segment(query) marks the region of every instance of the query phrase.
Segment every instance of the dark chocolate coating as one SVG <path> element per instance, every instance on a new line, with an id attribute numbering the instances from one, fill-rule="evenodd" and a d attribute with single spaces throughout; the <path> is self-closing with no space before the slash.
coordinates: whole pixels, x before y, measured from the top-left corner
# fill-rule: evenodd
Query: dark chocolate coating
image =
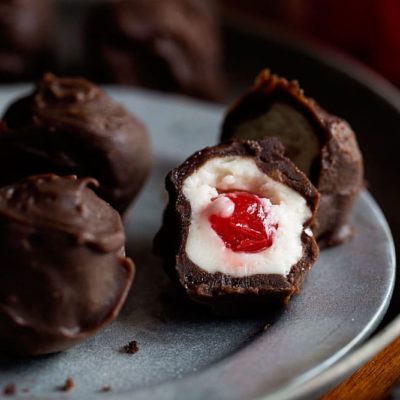
<path id="1" fill-rule="evenodd" d="M 38 355 L 64 350 L 92 335 L 114 319 L 118 314 L 124 302 L 134 277 L 134 263 L 124 255 L 125 234 L 119 214 L 86 186 L 98 184 L 91 178 L 79 180 L 75 176 L 38 175 L 0 189 L 0 257 L 2 261 L 0 271 L 0 351 L 21 355 Z"/>
<path id="2" fill-rule="evenodd" d="M 9 107 L 4 116 L 4 124 L 0 128 L 0 187 L 32 174 L 53 173 L 60 175 L 68 175 L 72 174 L 82 177 L 90 176 L 96 178 L 100 184 L 97 193 L 119 211 L 123 212 L 139 192 L 149 172 L 151 161 L 150 144 L 147 132 L 144 125 L 122 107 L 114 102 L 98 87 L 83 79 L 77 78 L 59 78 L 47 73 L 38 83 L 33 93 L 18 100 Z"/>
<path id="3" fill-rule="evenodd" d="M 212 147 L 208 147 L 192 155 L 180 166 L 169 173 L 166 179 L 166 187 L 169 194 L 169 202 L 164 213 L 163 224 L 154 241 L 154 252 L 164 258 L 166 271 L 186 292 L 191 299 L 212 306 L 216 312 L 229 313 L 251 312 L 255 306 L 266 306 L 278 303 L 286 303 L 294 293 L 298 292 L 305 276 L 314 263 L 318 255 L 318 248 L 314 237 L 302 233 L 303 256 L 291 269 L 287 277 L 276 274 L 258 274 L 240 278 L 221 273 L 210 274 L 196 265 L 188 258 L 185 249 L 191 218 L 191 206 L 182 191 L 184 180 L 209 160 L 216 157 L 237 156 L 252 157 L 261 171 L 275 180 L 288 186 L 302 195 L 305 199 L 313 215 L 303 226 L 311 226 L 318 204 L 319 194 L 307 178 L 289 159 L 283 156 L 284 148 L 276 138 L 266 138 L 259 141 L 232 140 L 227 143 Z"/>
<path id="4" fill-rule="evenodd" d="M 224 79 L 221 68 L 222 60 L 222 50 L 221 41 L 215 16 L 203 1 L 187 0 L 122 0 L 114 2 L 101 2 L 93 7 L 89 15 L 86 29 L 87 55 L 95 76 L 101 79 L 121 84 L 139 85 L 158 90 L 180 92 L 189 95 L 213 100 L 220 99 L 224 90 Z"/>
<path id="5" fill-rule="evenodd" d="M 53 9 L 51 1 L 47 0 L 2 0 L 0 3 L 0 80 L 5 82 L 20 80 L 26 80 L 34 78 L 38 78 L 45 68 L 49 68 L 50 56 L 49 46 L 50 42 L 50 29 L 52 25 L 53 15 Z"/>
<path id="6" fill-rule="evenodd" d="M 347 224 L 351 208 L 357 195 L 363 186 L 363 165 L 362 156 L 357 143 L 355 135 L 348 123 L 324 110 L 312 99 L 305 97 L 302 90 L 296 81 L 291 82 L 272 74 L 267 69 L 260 73 L 252 87 L 240 98 L 232 104 L 226 115 L 222 128 L 221 141 L 236 137 L 235 132 L 238 126 L 268 112 L 274 104 L 281 103 L 287 104 L 304 116 L 311 126 L 319 144 L 319 149 L 313 160 L 311 169 L 308 174 L 311 181 L 320 193 L 321 198 L 314 231 L 320 242 L 326 245 L 332 245 L 340 243 L 350 235 L 351 231 Z M 273 135 L 279 137 L 277 132 L 260 131 L 260 137 Z M 291 149 L 287 147 L 286 155 L 292 159 L 296 156 L 294 152 L 290 153 Z M 306 152 L 311 150 L 304 146 L 294 150 Z"/>

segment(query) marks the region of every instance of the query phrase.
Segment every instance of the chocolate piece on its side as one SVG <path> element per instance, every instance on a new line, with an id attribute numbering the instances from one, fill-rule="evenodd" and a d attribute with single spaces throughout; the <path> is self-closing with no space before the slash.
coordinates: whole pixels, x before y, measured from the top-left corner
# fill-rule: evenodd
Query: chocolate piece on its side
<path id="1" fill-rule="evenodd" d="M 180 166 L 169 173 L 166 179 L 166 187 L 169 194 L 169 202 L 164 213 L 163 224 L 154 241 L 154 252 L 164 258 L 166 272 L 186 293 L 191 299 L 210 306 L 218 313 L 227 314 L 250 313 L 256 310 L 259 306 L 264 307 L 287 303 L 291 296 L 299 290 L 305 276 L 314 263 L 318 255 L 318 247 L 312 234 L 308 235 L 303 231 L 301 238 L 303 253 L 302 258 L 291 269 L 287 276 L 276 274 L 259 274 L 242 277 L 234 277 L 220 272 L 211 274 L 192 262 L 186 254 L 186 246 L 191 218 L 191 205 L 182 192 L 182 188 L 185 180 L 208 161 L 216 157 L 240 156 L 253 159 L 260 170 L 274 180 L 284 184 L 303 196 L 312 213 L 311 218 L 304 224 L 304 228 L 311 226 L 318 206 L 319 194 L 307 178 L 289 159 L 283 156 L 284 148 L 276 138 L 267 138 L 258 141 L 233 140 L 221 145 L 206 148 L 192 155 Z"/>
<path id="2" fill-rule="evenodd" d="M 51 60 L 50 49 L 50 29 L 52 25 L 54 11 L 52 2 L 48 0 L 4 0 L 0 2 L 0 81 L 7 82 L 35 79 L 39 77 L 45 70 L 49 68 Z"/>
<path id="3" fill-rule="evenodd" d="M 64 350 L 92 335 L 116 318 L 124 302 L 134 277 L 134 264 L 125 254 L 124 246 L 125 236 L 120 216 L 114 209 L 101 199 L 86 186 L 96 184 L 95 180 L 88 178 L 79 180 L 75 177 L 61 177 L 54 175 L 38 175 L 0 189 L 0 257 L 2 261 L 0 272 L 0 351 L 18 355 L 40 355 Z"/>
<path id="4" fill-rule="evenodd" d="M 219 101 L 224 91 L 224 77 L 222 73 L 222 47 L 216 19 L 214 14 L 205 1 L 181 0 L 123 0 L 112 3 L 100 2 L 91 9 L 86 26 L 87 58 L 93 72 L 99 79 L 122 84 L 138 85 L 158 90 L 179 92 L 197 97 Z"/>
<path id="5" fill-rule="evenodd" d="M 252 87 L 230 107 L 223 122 L 221 141 L 232 138 L 257 139 L 267 136 L 274 136 L 281 139 L 286 148 L 286 155 L 307 175 L 320 193 L 321 197 L 314 232 L 321 242 L 327 245 L 339 244 L 350 235 L 351 229 L 346 225 L 353 203 L 363 184 L 363 168 L 362 157 L 354 133 L 347 122 L 326 112 L 312 99 L 306 97 L 296 81 L 291 82 L 272 74 L 267 69 L 260 73 Z"/>
<path id="6" fill-rule="evenodd" d="M 33 93 L 16 101 L 9 107 L 4 116 L 4 124 L 0 126 L 0 187 L 31 175 L 46 173 L 54 173 L 60 175 L 76 175 L 80 177 L 90 176 L 96 178 L 101 185 L 95 190 L 104 199 L 121 212 L 125 210 L 138 193 L 148 174 L 151 162 L 150 144 L 147 132 L 143 124 L 119 105 L 115 103 L 98 87 L 83 79 L 77 78 L 59 78 L 47 73 L 38 83 Z"/>

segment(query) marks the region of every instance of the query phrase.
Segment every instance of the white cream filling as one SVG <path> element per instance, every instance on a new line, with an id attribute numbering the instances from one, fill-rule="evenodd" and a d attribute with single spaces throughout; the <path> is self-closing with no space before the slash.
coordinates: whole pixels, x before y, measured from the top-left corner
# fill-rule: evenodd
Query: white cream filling
<path id="1" fill-rule="evenodd" d="M 186 254 L 193 263 L 209 273 L 221 272 L 236 277 L 243 277 L 258 274 L 278 274 L 286 276 L 290 270 L 302 257 L 302 249 L 301 234 L 303 230 L 303 225 L 311 216 L 311 212 L 304 198 L 297 192 L 281 183 L 274 180 L 267 175 L 260 171 L 253 159 L 245 157 L 233 156 L 212 158 L 191 175 L 185 179 L 183 186 L 183 193 L 191 205 L 191 220 L 186 245 Z M 272 219 L 279 224 L 271 247 L 258 253 L 235 252 L 226 247 L 223 241 L 213 229 L 209 221 L 210 209 L 216 214 L 227 217 L 231 215 L 234 209 L 234 203 L 224 196 L 212 203 L 212 199 L 218 196 L 218 191 L 237 190 L 247 191 L 266 199 L 264 205 L 270 214 Z"/>

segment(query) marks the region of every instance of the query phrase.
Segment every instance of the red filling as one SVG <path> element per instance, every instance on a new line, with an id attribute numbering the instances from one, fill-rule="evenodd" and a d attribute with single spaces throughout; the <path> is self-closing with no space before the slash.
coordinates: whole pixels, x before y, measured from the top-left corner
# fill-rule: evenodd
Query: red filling
<path id="1" fill-rule="evenodd" d="M 270 247 L 273 243 L 273 239 L 278 225 L 272 221 L 268 213 L 264 208 L 260 198 L 253 194 L 241 191 L 224 193 L 213 199 L 213 201 L 223 196 L 228 197 L 235 205 L 233 214 L 228 217 L 224 217 L 214 214 L 209 217 L 210 224 L 214 230 L 224 242 L 226 247 L 235 252 L 242 252 L 255 253 L 260 252 Z"/>

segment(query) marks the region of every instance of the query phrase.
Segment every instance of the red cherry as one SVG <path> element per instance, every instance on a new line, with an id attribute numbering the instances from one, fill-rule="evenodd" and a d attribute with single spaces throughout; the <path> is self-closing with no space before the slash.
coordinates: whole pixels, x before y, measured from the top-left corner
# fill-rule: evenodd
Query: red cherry
<path id="1" fill-rule="evenodd" d="M 275 233 L 278 225 L 271 220 L 271 218 L 261 202 L 261 198 L 253 194 L 242 191 L 236 191 L 222 194 L 212 200 L 211 208 L 216 200 L 225 197 L 234 202 L 234 211 L 230 216 L 226 217 L 215 214 L 209 215 L 209 222 L 214 230 L 224 242 L 226 247 L 235 252 L 242 252 L 255 253 L 260 252 L 272 246 Z"/>

